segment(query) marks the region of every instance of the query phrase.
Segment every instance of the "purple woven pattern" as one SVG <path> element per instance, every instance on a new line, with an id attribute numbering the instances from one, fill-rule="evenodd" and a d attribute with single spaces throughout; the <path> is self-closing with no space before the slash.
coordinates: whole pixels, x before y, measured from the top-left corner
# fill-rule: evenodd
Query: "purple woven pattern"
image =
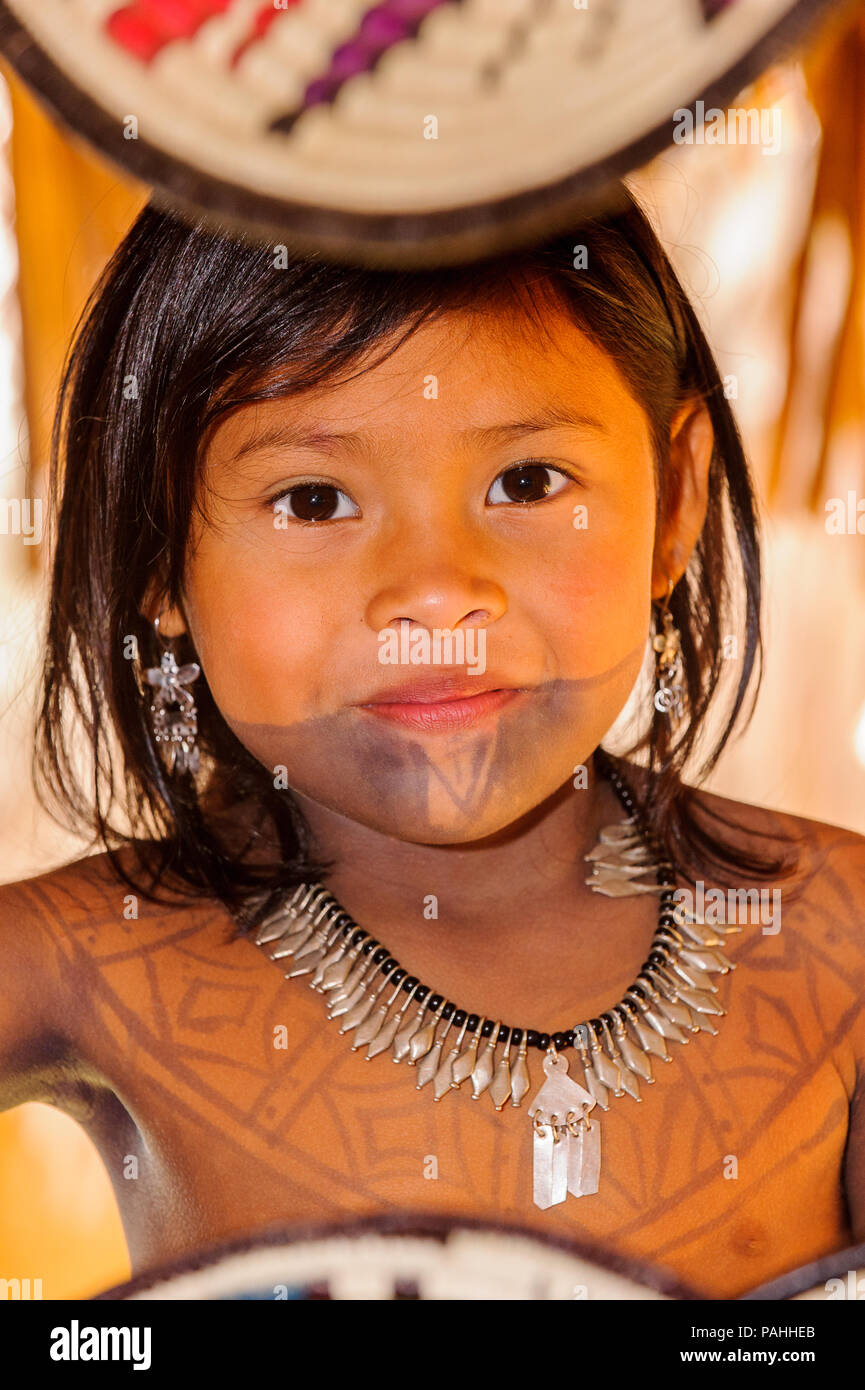
<path id="1" fill-rule="evenodd" d="M 340 44 L 332 53 L 327 68 L 310 81 L 305 90 L 301 106 L 277 116 L 270 124 L 270 130 L 286 133 L 290 131 L 303 112 L 313 107 L 333 102 L 343 85 L 353 77 L 373 70 L 383 55 L 398 43 L 415 38 L 426 16 L 445 5 L 459 5 L 462 0 L 384 0 L 366 12 L 353 36 Z M 708 23 L 722 11 L 730 8 L 738 0 L 701 0 L 704 21 Z M 514 25 L 510 45 L 517 51 L 533 18 L 529 16 Z M 496 80 L 497 70 L 488 68 L 480 75 L 487 87 Z M 605 21 L 600 28 L 615 28 L 615 10 L 600 17 Z M 540 19 L 547 0 L 535 0 Z"/>
<path id="2" fill-rule="evenodd" d="M 414 37 L 427 15 L 446 4 L 458 4 L 461 0 L 384 0 L 365 13 L 355 35 L 334 50 L 327 70 L 311 81 L 305 91 L 301 108 L 278 117 L 271 124 L 271 129 L 284 132 L 290 129 L 303 111 L 317 105 L 332 102 L 342 85 L 355 75 L 372 70 L 383 55 L 397 43 Z"/>

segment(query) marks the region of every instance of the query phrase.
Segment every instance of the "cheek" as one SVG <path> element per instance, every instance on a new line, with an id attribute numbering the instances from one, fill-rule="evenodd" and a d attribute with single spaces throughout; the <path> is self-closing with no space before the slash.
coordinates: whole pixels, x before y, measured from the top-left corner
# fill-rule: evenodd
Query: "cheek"
<path id="1" fill-rule="evenodd" d="M 235 718 L 256 722 L 277 719 L 291 724 L 316 708 L 329 682 L 328 655 L 336 648 L 336 636 L 328 627 L 337 621 L 338 603 L 323 605 L 318 585 L 307 574 L 303 581 L 284 564 L 280 566 L 252 557 L 241 568 L 230 556 L 200 555 L 187 581 L 187 612 L 192 638 L 215 701 L 227 719 Z"/>
<path id="2" fill-rule="evenodd" d="M 535 580 L 530 589 L 530 620 L 547 634 L 549 645 L 556 651 L 558 674 L 566 679 L 579 680 L 598 676 L 618 665 L 627 654 L 643 648 L 648 634 L 650 609 L 653 544 L 653 496 L 637 501 L 631 508 L 588 507 L 585 526 L 545 547 L 535 561 Z"/>

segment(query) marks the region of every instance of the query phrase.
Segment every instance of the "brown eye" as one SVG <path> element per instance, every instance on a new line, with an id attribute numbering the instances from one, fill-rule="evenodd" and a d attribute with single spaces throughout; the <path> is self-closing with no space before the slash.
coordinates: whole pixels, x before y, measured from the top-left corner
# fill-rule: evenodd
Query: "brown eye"
<path id="1" fill-rule="evenodd" d="M 285 493 L 274 502 L 274 511 L 285 513 L 299 521 L 322 522 L 357 515 L 360 511 L 344 492 L 330 484 L 315 482 L 296 486 Z"/>
<path id="2" fill-rule="evenodd" d="M 569 479 L 558 470 L 539 463 L 528 463 L 509 468 L 496 479 L 491 489 L 487 500 L 491 502 L 536 502 L 561 490 Z"/>

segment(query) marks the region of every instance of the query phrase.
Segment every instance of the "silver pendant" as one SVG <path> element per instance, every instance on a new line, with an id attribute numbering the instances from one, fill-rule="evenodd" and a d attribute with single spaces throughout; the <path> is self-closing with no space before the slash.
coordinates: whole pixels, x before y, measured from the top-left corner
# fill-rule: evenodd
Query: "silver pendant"
<path id="1" fill-rule="evenodd" d="M 545 1210 L 564 1201 L 567 1195 L 570 1149 L 571 1141 L 566 1129 L 562 1130 L 551 1124 L 544 1124 L 539 1120 L 535 1120 L 533 1128 L 533 1201 L 540 1209 Z"/>
<path id="2" fill-rule="evenodd" d="M 644 875 L 656 873 L 662 866 L 654 860 L 648 847 L 641 839 L 634 817 L 629 817 L 627 821 L 606 827 L 600 831 L 598 844 L 583 858 L 592 865 L 592 872 L 585 882 L 594 891 L 609 897 L 620 897 L 663 892 L 664 886 L 655 882 L 643 882 Z"/>
<path id="3" fill-rule="evenodd" d="M 590 1121 L 585 1115 L 581 1121 L 571 1121 L 569 1127 L 571 1133 L 568 1175 L 568 1192 L 575 1197 L 594 1194 L 598 1192 L 601 1154 L 600 1147 L 600 1122 L 598 1118 Z"/>
<path id="4" fill-rule="evenodd" d="M 551 1046 L 544 1059 L 543 1066 L 546 1079 L 527 1110 L 533 1121 L 533 1201 L 542 1209 L 561 1203 L 568 1192 L 577 1197 L 597 1190 L 600 1163 L 599 1124 L 595 1120 L 590 1130 L 582 1126 L 596 1102 L 592 1095 L 569 1077 L 567 1060 Z M 587 1146 L 587 1135 L 593 1132 L 592 1137 Z"/>

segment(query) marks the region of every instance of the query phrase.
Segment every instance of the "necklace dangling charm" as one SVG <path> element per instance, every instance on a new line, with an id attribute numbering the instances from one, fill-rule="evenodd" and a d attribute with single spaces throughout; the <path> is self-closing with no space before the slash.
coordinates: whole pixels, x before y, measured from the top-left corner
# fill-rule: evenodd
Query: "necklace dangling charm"
<path id="1" fill-rule="evenodd" d="M 574 1196 L 588 1195 L 598 1190 L 600 1163 L 600 1127 L 598 1121 L 589 1121 L 588 1115 L 596 1103 L 592 1095 L 568 1076 L 567 1059 L 551 1045 L 544 1058 L 543 1067 L 546 1079 L 527 1111 L 533 1122 L 533 1198 L 536 1205 L 544 1210 L 565 1200 L 568 1193 Z"/>

